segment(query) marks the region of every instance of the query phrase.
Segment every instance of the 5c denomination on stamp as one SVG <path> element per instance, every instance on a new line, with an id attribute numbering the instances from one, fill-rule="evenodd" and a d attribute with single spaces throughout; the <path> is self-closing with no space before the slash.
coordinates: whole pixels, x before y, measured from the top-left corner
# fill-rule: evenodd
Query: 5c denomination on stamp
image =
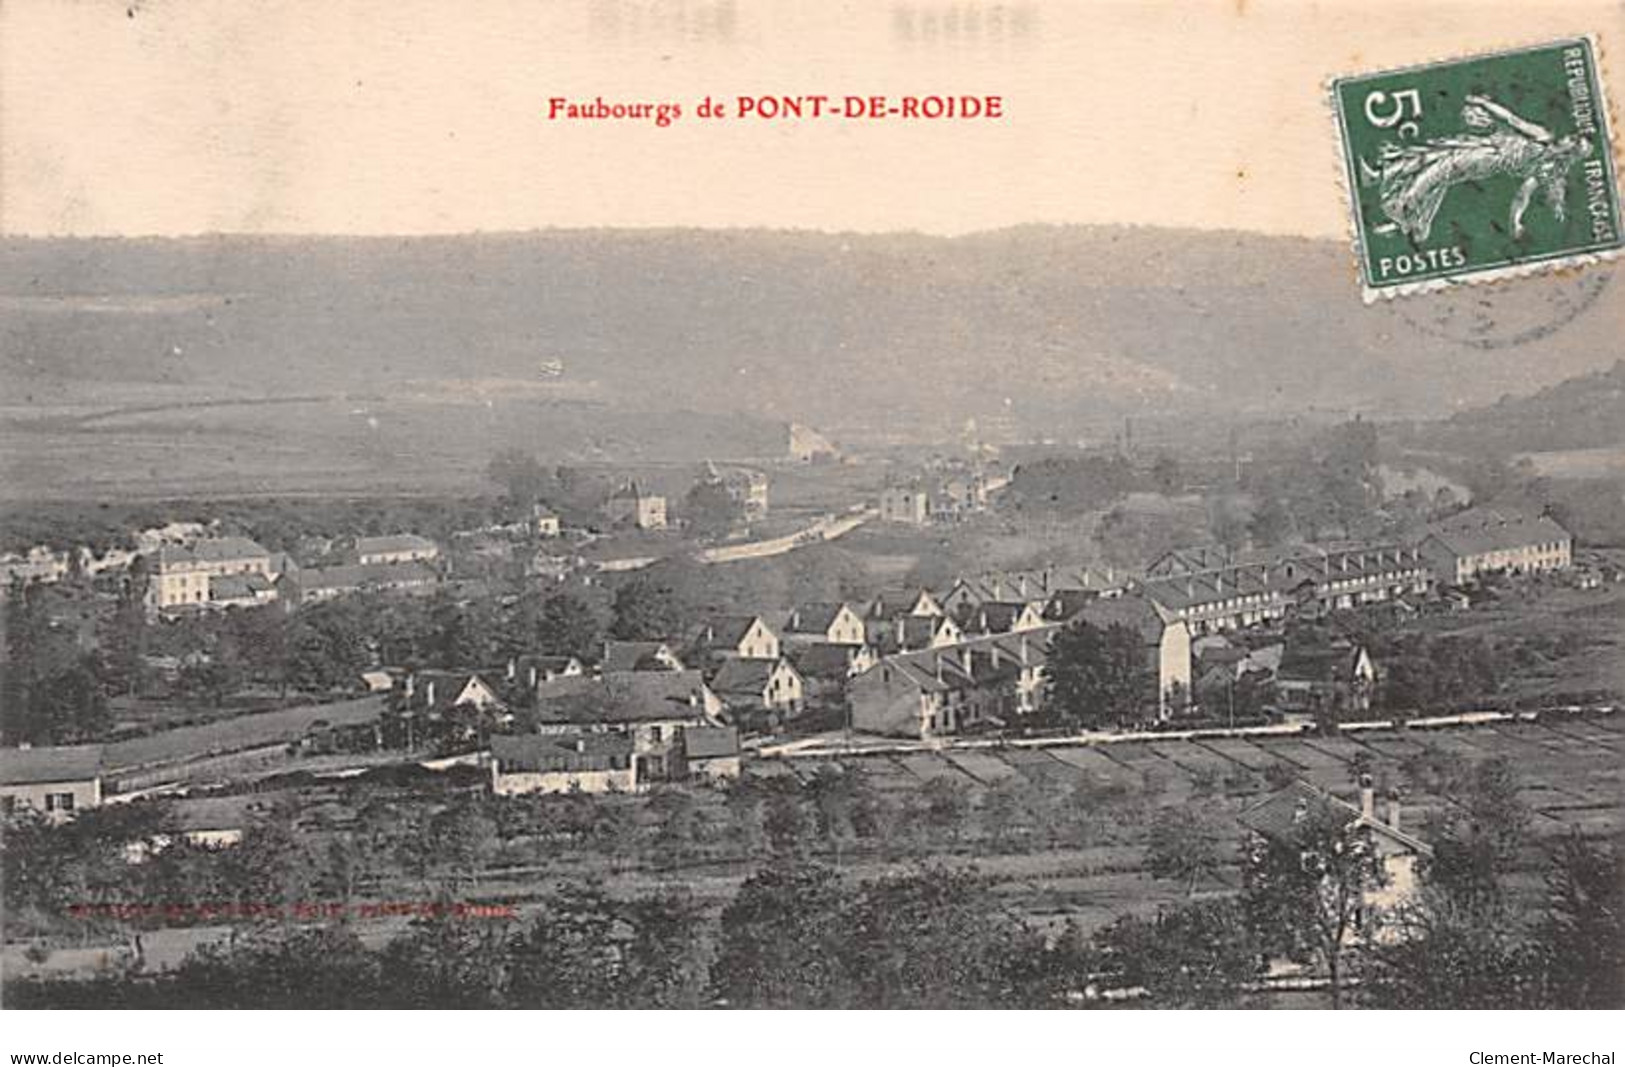
<path id="1" fill-rule="evenodd" d="M 1576 37 L 1533 47 L 1333 80 L 1332 93 L 1340 131 L 1364 294 L 1366 300 L 1594 262 L 1615 255 L 1623 245 L 1613 151 L 1593 41 Z"/>

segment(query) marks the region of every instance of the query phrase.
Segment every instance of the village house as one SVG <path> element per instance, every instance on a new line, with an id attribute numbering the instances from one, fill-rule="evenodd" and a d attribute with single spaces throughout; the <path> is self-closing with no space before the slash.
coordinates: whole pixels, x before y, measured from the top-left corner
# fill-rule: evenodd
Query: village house
<path id="1" fill-rule="evenodd" d="M 872 641 L 878 652 L 884 656 L 922 649 L 944 648 L 961 642 L 966 637 L 959 625 L 952 619 L 945 616 L 917 615 L 898 615 L 887 621 L 874 621 L 869 624 L 868 629 Z"/>
<path id="2" fill-rule="evenodd" d="M 209 797 L 186 797 L 171 803 L 156 833 L 146 839 L 129 842 L 124 848 L 124 862 L 134 864 L 146 862 L 178 841 L 183 841 L 195 848 L 211 851 L 233 848 L 241 844 L 252 820 L 254 810 L 262 804 L 252 794 L 248 795 Z"/>
<path id="3" fill-rule="evenodd" d="M 280 596 L 275 584 L 263 574 L 252 573 L 241 575 L 212 576 L 209 581 L 209 596 L 206 606 L 219 609 L 234 607 L 253 607 L 275 602 Z"/>
<path id="4" fill-rule="evenodd" d="M 812 602 L 796 606 L 790 614 L 784 626 L 783 641 L 791 645 L 824 644 L 862 646 L 866 643 L 865 623 L 861 614 L 849 604 L 842 602 Z"/>
<path id="5" fill-rule="evenodd" d="M 56 582 L 67 576 L 71 569 L 69 553 L 55 551 L 45 545 L 36 545 L 25 553 L 15 552 L 0 556 L 0 592 L 17 580 L 25 584 L 36 582 L 45 583 Z"/>
<path id="6" fill-rule="evenodd" d="M 864 645 L 824 643 L 793 646 L 789 652 L 790 659 L 802 677 L 804 697 L 810 703 L 816 700 L 829 702 L 844 699 L 849 680 L 873 666 L 879 660 L 873 649 Z"/>
<path id="7" fill-rule="evenodd" d="M 673 758 L 684 728 L 722 725 L 723 703 L 696 670 L 657 670 L 645 671 L 606 672 L 602 675 L 560 678 L 538 689 L 537 730 L 542 733 L 585 731 L 623 733 L 633 738 L 638 781 L 663 780 L 681 772 Z"/>
<path id="8" fill-rule="evenodd" d="M 427 712 L 442 712 L 454 708 L 466 707 L 481 711 L 503 712 L 507 706 L 496 684 L 481 673 L 449 670 L 422 670 L 407 674 L 399 690 L 398 709 Z"/>
<path id="9" fill-rule="evenodd" d="M 921 526 L 928 522 L 930 515 L 930 500 L 928 492 L 920 485 L 893 485 L 882 489 L 879 505 L 879 518 L 883 522 Z"/>
<path id="10" fill-rule="evenodd" d="M 702 727 L 687 727 L 681 734 L 680 753 L 687 778 L 692 781 L 711 782 L 733 781 L 739 778 L 742 768 L 740 741 L 737 729 L 732 726 Z"/>
<path id="11" fill-rule="evenodd" d="M 959 522 L 987 510 L 989 497 L 988 479 L 977 471 L 958 471 L 939 476 L 928 493 L 928 512 L 931 522 L 941 524 Z"/>
<path id="12" fill-rule="evenodd" d="M 1028 601 L 987 601 L 977 605 L 966 608 L 958 619 L 961 629 L 967 637 L 983 635 L 1018 632 L 1040 628 L 1046 624 L 1041 604 Z"/>
<path id="13" fill-rule="evenodd" d="M 1019 602 L 1037 604 L 1042 612 L 1052 600 L 1061 597 L 1077 601 L 1121 593 L 1122 585 L 1120 574 L 1111 567 L 1076 566 L 993 572 L 971 577 L 958 577 L 938 600 L 947 613 L 961 619 L 969 609 L 991 602 Z"/>
<path id="14" fill-rule="evenodd" d="M 659 641 L 611 641 L 605 642 L 601 665 L 601 670 L 606 673 L 641 671 L 683 671 L 687 669 L 685 662 L 667 643 Z"/>
<path id="15" fill-rule="evenodd" d="M 531 512 L 531 520 L 532 532 L 536 537 L 546 539 L 556 538 L 562 535 L 562 528 L 560 516 L 546 505 L 539 502 L 533 505 Z"/>
<path id="16" fill-rule="evenodd" d="M 534 705 L 537 693 L 549 684 L 558 679 L 580 677 L 586 674 L 585 665 L 575 656 L 526 654 L 510 658 L 502 668 L 482 672 L 483 678 L 493 683 L 502 702 L 511 707 L 529 707 Z"/>
<path id="17" fill-rule="evenodd" d="M 1430 526 L 1419 546 L 1421 555 L 1438 582 L 1457 586 L 1469 582 L 1481 574 L 1498 572 L 1525 574 L 1561 570 L 1573 565 L 1573 536 L 1550 516 L 1531 517 L 1502 509 L 1474 507 Z"/>
<path id="18" fill-rule="evenodd" d="M 923 740 L 948 736 L 982 725 L 999 725 L 1036 710 L 1041 701 L 1047 647 L 1054 628 L 972 640 L 950 647 L 887 656 L 851 680 L 847 688 L 852 728 L 866 733 Z"/>
<path id="19" fill-rule="evenodd" d="M 1360 912 L 1348 932 L 1348 941 L 1357 941 L 1374 928 L 1380 941 L 1392 936 L 1391 926 L 1386 934 L 1380 920 L 1413 900 L 1418 890 L 1417 862 L 1433 855 L 1432 847 L 1402 827 L 1402 805 L 1396 794 L 1389 796 L 1383 818 L 1378 816 L 1375 793 L 1368 781 L 1362 784 L 1359 807 L 1299 779 L 1241 812 L 1237 819 L 1259 840 L 1295 844 L 1312 820 L 1322 820 L 1341 827 L 1351 838 L 1362 837 L 1375 849 L 1382 874 L 1381 881 L 1363 888 Z"/>
<path id="20" fill-rule="evenodd" d="M 80 811 L 101 806 L 103 795 L 102 748 L 94 745 L 0 748 L 0 811 L 7 815 L 24 810 L 31 810 L 54 822 L 64 821 Z"/>
<path id="21" fill-rule="evenodd" d="M 633 527 L 643 530 L 664 530 L 667 526 L 667 502 L 664 496 L 644 492 L 635 480 L 629 482 L 609 497 L 604 507 L 605 516 L 612 525 Z"/>
<path id="22" fill-rule="evenodd" d="M 1191 694 L 1191 635 L 1186 623 L 1148 597 L 1131 593 L 1122 597 L 1092 599 L 1083 604 L 1076 613 L 1061 621 L 1068 625 L 1083 621 L 1099 629 L 1122 625 L 1140 636 L 1147 666 L 1156 681 L 1156 697 L 1160 713 L 1164 716 L 1183 709 Z"/>
<path id="23" fill-rule="evenodd" d="M 765 472 L 752 468 L 729 468 L 718 476 L 730 498 L 738 504 L 747 520 L 759 519 L 768 515 L 770 503 L 770 480 Z"/>
<path id="24" fill-rule="evenodd" d="M 1283 713 L 1313 713 L 1321 709 L 1357 712 L 1368 711 L 1376 682 L 1376 670 L 1368 651 L 1361 645 L 1344 640 L 1322 643 L 1294 640 L 1287 643 L 1274 679 L 1275 705 Z"/>
<path id="25" fill-rule="evenodd" d="M 240 537 L 224 537 L 199 541 L 190 546 L 164 544 L 149 556 L 150 570 L 147 597 L 148 606 L 157 611 L 168 611 L 185 605 L 205 607 L 211 599 L 211 578 L 256 575 L 267 581 L 273 581 L 279 576 L 272 570 L 272 553 L 252 540 Z"/>
<path id="26" fill-rule="evenodd" d="M 763 712 L 770 720 L 791 716 L 801 709 L 805 701 L 804 681 L 800 673 L 787 659 L 770 660 L 733 658 L 724 662 L 709 684 L 731 713 L 743 721 L 755 721 L 764 717 Z"/>
<path id="27" fill-rule="evenodd" d="M 902 588 L 882 591 L 869 606 L 868 618 L 872 620 L 891 620 L 901 616 L 941 617 L 947 614 L 942 605 L 931 592 L 922 588 Z"/>
<path id="28" fill-rule="evenodd" d="M 563 731 L 555 733 L 531 735 L 494 735 L 490 741 L 489 761 L 492 793 L 498 797 L 535 793 L 633 793 L 639 789 L 638 766 L 632 738 L 626 734 Z"/>
<path id="29" fill-rule="evenodd" d="M 341 597 L 369 593 L 423 593 L 431 591 L 440 583 L 440 574 L 428 564 L 418 561 L 401 563 L 352 564 L 327 567 L 308 567 L 283 575 L 278 584 L 283 600 L 291 604 L 300 605 L 323 602 Z"/>
<path id="30" fill-rule="evenodd" d="M 1195 635 L 1225 632 L 1283 620 L 1290 614 L 1317 616 L 1427 591 L 1432 577 L 1417 548 L 1385 544 L 1334 548 L 1306 547 L 1286 556 L 1212 565 L 1218 560 L 1231 558 L 1216 549 L 1186 549 L 1168 553 L 1153 564 L 1137 587 L 1160 606 L 1185 622 Z"/>
<path id="31" fill-rule="evenodd" d="M 354 550 L 355 562 L 361 565 L 406 563 L 411 562 L 428 562 L 440 558 L 440 548 L 435 542 L 415 534 L 405 533 L 385 536 L 361 537 L 356 540 Z"/>
<path id="32" fill-rule="evenodd" d="M 759 615 L 720 615 L 708 619 L 696 628 L 688 645 L 689 658 L 698 663 L 705 663 L 727 659 L 741 659 L 774 661 L 780 658 L 780 640 Z"/>

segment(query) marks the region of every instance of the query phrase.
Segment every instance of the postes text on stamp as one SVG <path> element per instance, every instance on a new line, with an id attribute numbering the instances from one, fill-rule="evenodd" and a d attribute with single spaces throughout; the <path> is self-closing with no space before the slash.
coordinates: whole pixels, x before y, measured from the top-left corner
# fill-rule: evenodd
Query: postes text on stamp
<path id="1" fill-rule="evenodd" d="M 1340 131 L 1364 294 L 1367 300 L 1591 262 L 1615 255 L 1623 245 L 1618 188 L 1596 51 L 1590 38 L 1575 38 L 1527 48 L 1333 80 L 1332 93 Z"/>

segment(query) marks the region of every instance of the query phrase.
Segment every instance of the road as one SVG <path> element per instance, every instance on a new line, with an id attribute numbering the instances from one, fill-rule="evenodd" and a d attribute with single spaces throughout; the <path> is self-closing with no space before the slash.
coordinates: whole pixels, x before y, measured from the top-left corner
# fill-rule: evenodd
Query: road
<path id="1" fill-rule="evenodd" d="M 718 546 L 702 550 L 690 557 L 699 562 L 709 564 L 775 557 L 811 545 L 836 540 L 876 517 L 878 513 L 874 508 L 860 506 L 843 514 L 828 514 L 794 533 L 770 539 Z M 646 556 L 600 561 L 597 566 L 602 572 L 627 572 L 650 566 L 663 557 Z"/>

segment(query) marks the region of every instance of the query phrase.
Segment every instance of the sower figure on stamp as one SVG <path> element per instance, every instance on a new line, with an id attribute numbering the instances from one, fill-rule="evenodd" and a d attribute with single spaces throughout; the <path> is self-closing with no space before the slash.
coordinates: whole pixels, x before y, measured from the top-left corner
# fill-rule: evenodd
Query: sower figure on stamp
<path id="1" fill-rule="evenodd" d="M 1581 135 L 1556 138 L 1544 127 L 1524 119 L 1485 96 L 1466 96 L 1461 119 L 1473 132 L 1434 138 L 1409 145 L 1382 144 L 1378 168 L 1359 161 L 1364 182 L 1380 182 L 1381 207 L 1391 222 L 1375 228 L 1376 233 L 1402 232 L 1416 242 L 1428 239 L 1434 219 L 1450 189 L 1457 184 L 1502 176 L 1523 178 L 1510 206 L 1510 223 L 1514 237 L 1524 236 L 1523 216 L 1537 189 L 1541 189 L 1555 218 L 1565 218 L 1565 186 L 1568 169 L 1591 152 L 1591 142 Z"/>

